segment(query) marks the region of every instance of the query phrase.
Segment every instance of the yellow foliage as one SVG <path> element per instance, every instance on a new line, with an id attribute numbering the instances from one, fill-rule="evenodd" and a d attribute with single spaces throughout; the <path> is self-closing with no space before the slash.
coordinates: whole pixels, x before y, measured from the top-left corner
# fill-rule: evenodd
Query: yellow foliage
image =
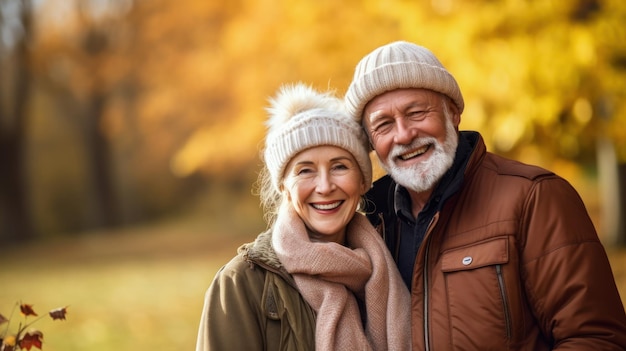
<path id="1" fill-rule="evenodd" d="M 171 169 L 176 176 L 184 177 L 204 169 L 211 173 L 228 173 L 228 167 L 235 167 L 239 164 L 246 164 L 257 158 L 257 154 L 249 151 L 256 148 L 261 137 L 258 128 L 251 126 L 249 120 L 242 118 L 236 118 L 232 120 L 217 124 L 210 127 L 201 128 L 192 135 L 185 144 L 172 158 Z"/>
<path id="2" fill-rule="evenodd" d="M 134 97 L 109 108 L 111 119 L 106 125 L 112 137 L 122 137 L 127 117 L 133 118 L 138 133 L 147 144 L 145 157 L 167 163 L 174 174 L 183 176 L 198 172 L 212 173 L 242 166 L 255 158 L 264 132 L 262 124 L 267 97 L 273 95 L 280 84 L 301 81 L 342 93 L 347 89 L 355 65 L 362 56 L 379 45 L 396 40 L 410 40 L 429 47 L 457 78 L 467 103 L 461 127 L 482 131 L 495 151 L 524 157 L 529 145 L 540 142 L 543 152 L 574 159 L 591 154 L 596 136 L 607 135 L 622 147 L 626 138 L 626 78 L 625 25 L 626 3 L 619 0 L 600 1 L 596 9 L 583 8 L 580 2 L 507 0 L 485 2 L 452 0 L 419 2 L 407 0 L 377 1 L 373 0 L 338 2 L 329 0 L 309 1 L 269 0 L 213 1 L 193 0 L 180 7 L 180 1 L 135 2 L 133 7 L 118 12 L 118 19 L 108 16 L 108 26 L 93 21 L 111 33 L 108 50 L 94 58 L 79 55 L 59 43 L 64 37 L 79 40 L 86 24 L 77 20 L 51 21 L 44 8 L 52 11 L 51 3 L 66 11 L 72 12 L 64 2 L 48 0 L 41 6 L 42 27 L 38 44 L 47 51 L 40 53 L 41 63 L 54 52 L 46 70 L 66 66 L 64 76 L 75 96 L 88 96 L 87 92 L 99 87 L 113 93 L 129 80 L 139 88 Z M 559 140 L 547 140 L 537 130 L 553 130 L 550 136 Z M 610 112 L 598 113 L 602 105 L 610 106 Z"/>

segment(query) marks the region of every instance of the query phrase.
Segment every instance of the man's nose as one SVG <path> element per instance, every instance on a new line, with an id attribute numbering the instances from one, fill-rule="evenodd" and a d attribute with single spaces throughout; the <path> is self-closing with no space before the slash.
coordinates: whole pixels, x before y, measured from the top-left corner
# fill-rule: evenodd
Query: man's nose
<path id="1" fill-rule="evenodd" d="M 393 141 L 397 144 L 410 144 L 416 135 L 416 131 L 414 127 L 406 119 L 402 118 L 397 118 L 396 123 L 396 133 Z"/>

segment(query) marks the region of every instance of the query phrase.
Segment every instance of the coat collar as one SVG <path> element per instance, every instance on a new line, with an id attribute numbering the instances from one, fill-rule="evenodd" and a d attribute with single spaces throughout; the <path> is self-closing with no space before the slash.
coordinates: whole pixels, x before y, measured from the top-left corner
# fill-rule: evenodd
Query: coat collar
<path id="1" fill-rule="evenodd" d="M 271 230 L 268 230 L 258 235 L 254 242 L 248 243 L 241 246 L 238 250 L 239 254 L 243 255 L 244 259 L 249 262 L 262 264 L 276 270 L 282 270 L 283 267 L 274 250 L 271 242 L 272 234 Z"/>

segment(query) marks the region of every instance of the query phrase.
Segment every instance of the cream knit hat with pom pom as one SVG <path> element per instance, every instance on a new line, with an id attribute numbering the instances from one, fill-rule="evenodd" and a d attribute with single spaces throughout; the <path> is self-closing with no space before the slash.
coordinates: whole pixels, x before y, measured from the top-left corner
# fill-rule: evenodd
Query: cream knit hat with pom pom
<path id="1" fill-rule="evenodd" d="M 264 153 L 264 157 L 274 188 L 279 191 L 286 165 L 298 153 L 312 147 L 324 145 L 337 146 L 351 153 L 357 162 L 363 175 L 365 183 L 369 188 L 372 181 L 372 167 L 368 152 L 367 138 L 359 124 L 350 117 L 346 112 L 342 101 L 329 93 L 321 93 L 301 83 L 283 86 L 275 97 L 270 99 L 269 118 L 266 124 L 268 128 Z"/>

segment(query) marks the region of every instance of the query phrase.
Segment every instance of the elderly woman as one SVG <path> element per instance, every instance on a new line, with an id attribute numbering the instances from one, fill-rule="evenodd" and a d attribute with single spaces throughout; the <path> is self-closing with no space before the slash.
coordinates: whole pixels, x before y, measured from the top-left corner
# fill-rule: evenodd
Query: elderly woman
<path id="1" fill-rule="evenodd" d="M 254 242 L 242 246 L 235 257 L 218 272 L 207 292 L 199 330 L 197 350 L 410 350 L 410 296 L 383 241 L 363 215 L 357 212 L 363 195 L 371 187 L 372 173 L 366 137 L 358 124 L 346 116 L 341 102 L 329 93 L 320 93 L 302 84 L 283 87 L 271 102 L 264 155 L 265 167 L 259 178 L 261 201 L 264 207 L 269 229 L 259 235 Z"/>

